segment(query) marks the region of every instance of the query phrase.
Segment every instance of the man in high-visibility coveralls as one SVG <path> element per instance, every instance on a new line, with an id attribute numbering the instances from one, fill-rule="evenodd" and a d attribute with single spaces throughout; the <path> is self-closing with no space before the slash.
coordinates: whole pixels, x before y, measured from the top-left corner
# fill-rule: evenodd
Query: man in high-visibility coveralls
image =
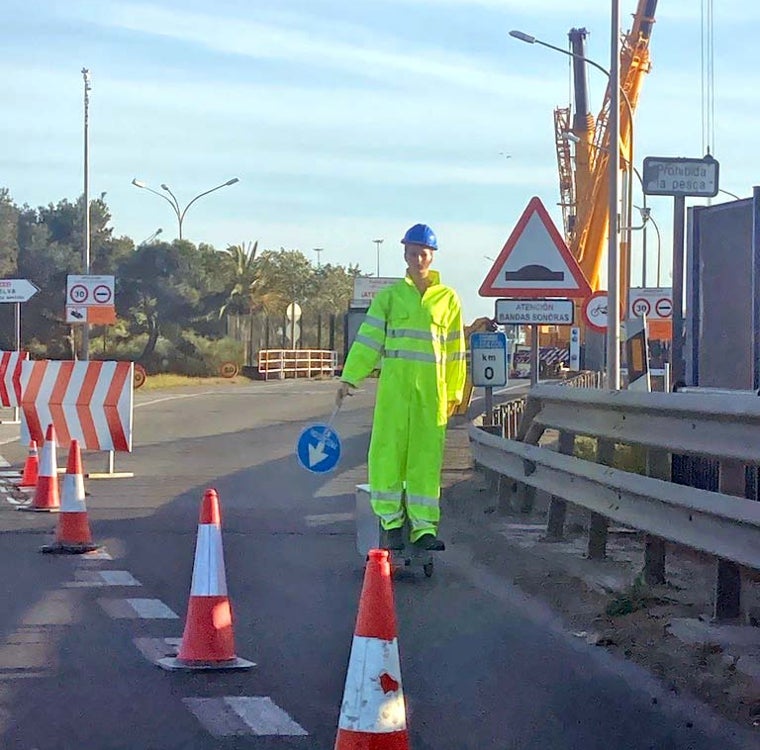
<path id="1" fill-rule="evenodd" d="M 374 370 L 380 367 L 380 372 L 368 462 L 371 504 L 386 533 L 386 546 L 390 549 L 403 549 L 405 519 L 409 521 L 411 542 L 422 550 L 443 550 L 445 545 L 438 538 L 440 479 L 448 416 L 462 400 L 466 373 L 465 348 L 461 304 L 454 290 L 442 284 L 438 273 L 430 268 L 437 245 L 436 236 L 427 225 L 417 224 L 407 231 L 402 241 L 407 270 L 405 278 L 377 293 L 356 336 L 345 363 L 336 400 L 337 405 Z"/>

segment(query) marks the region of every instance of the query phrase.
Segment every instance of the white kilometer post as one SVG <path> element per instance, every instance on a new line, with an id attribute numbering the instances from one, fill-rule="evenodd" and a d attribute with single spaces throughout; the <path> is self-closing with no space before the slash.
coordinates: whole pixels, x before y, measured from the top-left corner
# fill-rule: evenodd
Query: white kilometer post
<path id="1" fill-rule="evenodd" d="M 472 333 L 470 340 L 471 344 L 471 369 L 473 386 L 485 388 L 485 408 L 487 424 L 491 424 L 493 408 L 493 388 L 505 386 L 507 382 L 507 342 L 506 335 L 501 332 Z"/>

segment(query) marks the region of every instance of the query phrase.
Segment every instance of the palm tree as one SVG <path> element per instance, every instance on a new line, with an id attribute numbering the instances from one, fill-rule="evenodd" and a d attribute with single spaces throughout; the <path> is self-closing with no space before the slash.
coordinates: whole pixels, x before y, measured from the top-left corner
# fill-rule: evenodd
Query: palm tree
<path id="1" fill-rule="evenodd" d="M 261 265 L 257 260 L 258 241 L 229 246 L 223 251 L 227 253 L 226 264 L 231 271 L 232 287 L 225 302 L 219 312 L 221 318 L 227 313 L 248 314 L 262 313 L 268 314 L 281 303 L 280 294 L 272 290 L 272 284 L 267 278 Z"/>
<path id="2" fill-rule="evenodd" d="M 227 299 L 220 309 L 219 314 L 220 318 L 229 314 L 236 314 L 239 323 L 241 317 L 248 316 L 245 334 L 238 328 L 237 338 L 243 338 L 245 349 L 245 360 L 248 364 L 252 363 L 256 338 L 261 342 L 261 327 L 268 325 L 266 320 L 260 321 L 259 336 L 255 337 L 256 318 L 263 315 L 265 318 L 282 304 L 281 295 L 275 289 L 271 279 L 266 275 L 265 266 L 257 259 L 258 241 L 228 246 L 226 250 L 225 264 L 230 272 L 232 283 Z"/>

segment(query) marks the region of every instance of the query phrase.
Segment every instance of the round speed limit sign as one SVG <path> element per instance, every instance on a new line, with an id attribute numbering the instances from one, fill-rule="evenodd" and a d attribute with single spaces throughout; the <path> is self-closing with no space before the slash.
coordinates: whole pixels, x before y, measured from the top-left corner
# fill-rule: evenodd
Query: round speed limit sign
<path id="1" fill-rule="evenodd" d="M 631 309 L 634 315 L 638 317 L 649 317 L 651 310 L 651 304 L 648 299 L 641 297 L 634 300 L 631 305 Z"/>

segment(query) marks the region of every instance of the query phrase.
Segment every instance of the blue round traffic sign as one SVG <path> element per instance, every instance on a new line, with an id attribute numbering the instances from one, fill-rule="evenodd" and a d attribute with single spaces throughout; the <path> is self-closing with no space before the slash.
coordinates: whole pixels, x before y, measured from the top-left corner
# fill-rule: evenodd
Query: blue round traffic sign
<path id="1" fill-rule="evenodd" d="M 297 443 L 296 452 L 299 463 L 307 470 L 314 473 L 326 473 L 334 469 L 340 459 L 341 449 L 340 439 L 336 431 L 330 426 L 323 424 L 315 424 L 305 428 L 300 435 Z"/>

